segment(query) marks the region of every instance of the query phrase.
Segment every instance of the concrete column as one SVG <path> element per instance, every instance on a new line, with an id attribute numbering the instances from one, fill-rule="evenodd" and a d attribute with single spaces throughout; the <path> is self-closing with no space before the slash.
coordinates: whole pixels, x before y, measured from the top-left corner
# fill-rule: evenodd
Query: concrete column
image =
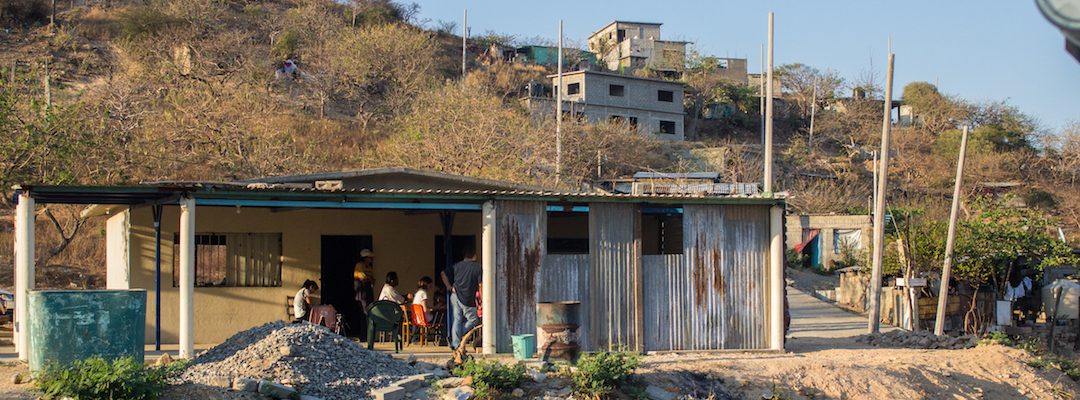
<path id="1" fill-rule="evenodd" d="M 482 300 L 483 314 L 481 323 L 482 327 L 483 354 L 496 354 L 496 319 L 495 278 L 496 251 L 495 247 L 496 239 L 496 209 L 492 201 L 483 203 L 482 216 L 482 279 L 483 283 L 482 292 Z"/>
<path id="2" fill-rule="evenodd" d="M 109 217 L 106 223 L 106 267 L 107 271 L 106 284 L 106 289 L 130 289 L 130 255 L 129 251 L 130 235 L 130 213 L 127 209 Z"/>
<path id="3" fill-rule="evenodd" d="M 784 290 L 785 284 L 783 259 L 784 255 L 783 242 L 783 228 L 784 208 L 775 205 L 771 209 L 770 228 L 770 250 L 769 264 L 770 278 L 770 304 L 769 323 L 770 331 L 769 335 L 770 349 L 775 350 L 784 350 Z"/>
<path id="4" fill-rule="evenodd" d="M 35 228 L 34 221 L 35 202 L 28 192 L 23 191 L 18 195 L 15 219 L 14 253 L 15 257 L 15 332 L 14 337 L 19 360 L 28 361 L 29 328 L 28 323 L 28 292 L 34 288 L 35 260 Z"/>
<path id="5" fill-rule="evenodd" d="M 190 197 L 183 197 L 180 201 L 179 242 L 179 265 L 180 269 L 179 278 L 180 305 L 179 310 L 180 315 L 179 332 L 179 357 L 184 358 L 190 358 L 194 356 L 194 328 L 193 324 L 194 314 L 193 300 L 195 275 L 195 199 Z"/>

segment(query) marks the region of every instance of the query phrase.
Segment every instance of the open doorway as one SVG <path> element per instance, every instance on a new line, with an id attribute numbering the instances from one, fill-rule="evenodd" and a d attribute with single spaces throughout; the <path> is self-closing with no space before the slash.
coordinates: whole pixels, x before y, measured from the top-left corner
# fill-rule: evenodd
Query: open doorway
<path id="1" fill-rule="evenodd" d="M 435 261 L 433 278 L 437 286 L 441 288 L 445 293 L 445 287 L 440 277 L 442 272 L 448 267 L 444 247 L 444 236 L 436 235 L 434 243 Z M 471 235 L 453 235 L 451 245 L 452 249 L 451 253 L 450 264 L 455 263 L 464 259 L 464 252 L 466 248 L 471 248 L 478 251 L 479 250 L 476 246 L 476 237 Z"/>
<path id="2" fill-rule="evenodd" d="M 321 303 L 333 305 L 337 312 L 342 314 L 343 320 L 347 322 L 350 330 L 346 333 L 351 336 L 362 335 L 365 328 L 360 320 L 360 311 L 355 300 L 355 296 L 353 284 L 353 270 L 359 259 L 361 249 L 369 249 L 374 250 L 372 246 L 372 236 L 368 235 L 336 236 L 323 235 L 321 239 L 321 266 L 320 287 Z"/>

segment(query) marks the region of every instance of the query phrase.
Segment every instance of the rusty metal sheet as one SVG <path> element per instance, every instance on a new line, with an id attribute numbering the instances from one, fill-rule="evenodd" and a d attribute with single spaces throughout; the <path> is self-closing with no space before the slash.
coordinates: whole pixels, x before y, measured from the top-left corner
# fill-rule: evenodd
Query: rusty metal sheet
<path id="1" fill-rule="evenodd" d="M 602 204 L 592 203 L 590 207 L 589 219 L 591 262 L 588 293 L 589 301 L 587 318 L 589 335 L 586 345 L 588 350 L 620 349 L 642 349 L 640 326 L 643 320 L 640 294 L 642 290 L 640 226 L 640 212 L 635 204 Z"/>
<path id="2" fill-rule="evenodd" d="M 583 274 L 587 274 L 589 265 L 589 254 L 573 254 L 571 255 L 545 255 L 543 262 L 543 266 L 540 277 L 540 289 L 539 301 L 544 302 L 571 301 L 582 301 L 582 291 L 579 285 Z"/>
<path id="3" fill-rule="evenodd" d="M 644 257 L 646 346 L 648 350 L 768 349 L 768 276 L 769 208 L 760 206 L 686 205 L 684 209 L 684 254 Z"/>
<path id="4" fill-rule="evenodd" d="M 500 333 L 497 337 L 496 351 L 500 353 L 511 352 L 511 335 L 531 333 L 536 332 L 535 309 L 538 298 L 538 279 L 546 250 L 547 222 L 546 204 L 542 202 L 520 201 L 495 201 L 496 227 L 496 324 Z"/>

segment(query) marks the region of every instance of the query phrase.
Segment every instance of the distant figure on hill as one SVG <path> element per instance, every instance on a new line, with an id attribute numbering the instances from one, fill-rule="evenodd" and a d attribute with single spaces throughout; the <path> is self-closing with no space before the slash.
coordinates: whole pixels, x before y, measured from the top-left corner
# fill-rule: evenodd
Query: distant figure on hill
<path id="1" fill-rule="evenodd" d="M 299 79 L 301 75 L 299 70 L 294 60 L 290 59 L 286 59 L 276 70 L 275 73 L 275 77 L 280 80 L 286 79 L 290 79 L 295 80 Z"/>

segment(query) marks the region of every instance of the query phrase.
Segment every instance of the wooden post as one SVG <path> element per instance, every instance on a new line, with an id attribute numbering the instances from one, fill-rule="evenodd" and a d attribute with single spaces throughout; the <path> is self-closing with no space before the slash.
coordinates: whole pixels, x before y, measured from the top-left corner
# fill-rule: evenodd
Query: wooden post
<path id="1" fill-rule="evenodd" d="M 562 117 L 563 81 L 563 20 L 559 21 L 559 34 L 557 56 L 557 72 L 556 95 L 556 174 L 556 184 L 561 184 L 562 160 L 562 134 L 561 130 L 563 115 Z"/>
<path id="2" fill-rule="evenodd" d="M 812 144 L 814 135 L 814 127 L 816 108 L 816 99 L 818 83 L 818 78 L 815 76 L 813 86 L 814 84 L 811 106 L 811 111 L 809 131 L 809 136 L 807 145 L 809 150 Z"/>
<path id="3" fill-rule="evenodd" d="M 466 75 L 467 45 L 468 30 L 467 25 L 467 9 L 464 9 L 463 15 L 462 36 L 462 63 L 461 67 L 462 73 L 463 82 Z"/>
<path id="4" fill-rule="evenodd" d="M 947 306 L 948 290 L 949 283 L 951 276 L 951 267 L 957 221 L 959 209 L 963 173 L 965 162 L 966 148 L 968 136 L 968 127 L 964 126 L 963 128 L 958 160 L 951 207 L 949 224 L 944 258 L 944 262 L 939 291 L 938 306 L 935 321 L 935 335 L 944 335 L 943 329 L 945 314 Z"/>
<path id="5" fill-rule="evenodd" d="M 46 62 L 43 67 L 44 71 L 44 84 L 45 106 L 45 110 L 48 111 L 51 107 L 52 102 L 51 99 L 51 81 L 48 67 L 48 63 Z"/>
<path id="6" fill-rule="evenodd" d="M 773 191 L 773 156 L 772 152 L 773 132 L 773 72 L 774 38 L 774 13 L 770 12 L 768 15 L 768 45 L 766 87 L 765 133 L 764 146 L 764 165 L 763 188 L 764 193 L 770 196 Z"/>
<path id="7" fill-rule="evenodd" d="M 760 131 L 762 143 L 764 143 L 765 131 L 764 132 L 765 118 L 765 91 L 766 93 L 765 84 L 765 50 L 764 45 L 760 45 L 760 58 L 759 81 L 759 121 L 761 125 Z"/>
<path id="8" fill-rule="evenodd" d="M 890 52 L 888 63 L 886 93 L 885 92 L 883 123 L 880 156 L 880 169 L 874 209 L 874 220 L 873 251 L 871 281 L 871 295 L 868 313 L 868 332 L 872 334 L 880 332 L 880 300 L 882 288 L 881 278 L 882 274 L 884 230 L 885 199 L 887 186 L 891 125 L 891 101 L 893 81 L 894 55 Z"/>

